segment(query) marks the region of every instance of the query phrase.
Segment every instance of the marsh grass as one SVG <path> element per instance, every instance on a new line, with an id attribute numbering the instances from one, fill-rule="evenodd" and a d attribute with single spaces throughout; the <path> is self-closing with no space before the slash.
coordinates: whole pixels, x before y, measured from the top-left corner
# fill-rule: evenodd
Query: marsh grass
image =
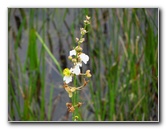
<path id="1" fill-rule="evenodd" d="M 158 9 L 84 9 L 13 9 L 9 8 L 8 11 L 8 93 L 8 117 L 9 121 L 45 121 L 72 120 L 71 115 L 67 111 L 65 107 L 65 98 L 66 94 L 61 86 L 63 84 L 62 75 L 62 71 L 65 67 L 70 66 L 70 62 L 67 62 L 68 53 L 67 52 L 75 46 L 75 37 L 78 37 L 78 31 L 86 14 L 91 17 L 91 26 L 88 27 L 89 32 L 86 37 L 86 41 L 83 47 L 91 59 L 87 67 L 90 69 L 93 76 L 91 81 L 84 92 L 80 92 L 81 96 L 76 96 L 77 101 L 80 99 L 84 101 L 82 110 L 76 112 L 83 121 L 159 121 L 158 99 L 159 91 L 158 80 L 159 76 L 158 66 L 159 68 L 158 55 L 159 46 L 158 39 Z M 80 78 L 76 78 L 74 82 L 79 83 Z M 48 73 L 57 73 L 57 75 L 50 74 Z M 54 68 L 50 72 L 50 67 Z M 50 92 L 46 92 L 48 88 Z M 50 82 L 50 77 L 53 80 Z M 57 105 L 63 105 L 60 107 Z"/>

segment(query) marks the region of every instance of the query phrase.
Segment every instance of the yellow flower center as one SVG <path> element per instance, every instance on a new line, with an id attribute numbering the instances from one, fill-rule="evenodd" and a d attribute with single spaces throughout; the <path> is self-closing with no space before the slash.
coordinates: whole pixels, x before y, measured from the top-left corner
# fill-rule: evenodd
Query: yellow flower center
<path id="1" fill-rule="evenodd" d="M 66 76 L 70 76 L 71 72 L 68 68 L 65 68 L 63 71 L 63 75 Z"/>

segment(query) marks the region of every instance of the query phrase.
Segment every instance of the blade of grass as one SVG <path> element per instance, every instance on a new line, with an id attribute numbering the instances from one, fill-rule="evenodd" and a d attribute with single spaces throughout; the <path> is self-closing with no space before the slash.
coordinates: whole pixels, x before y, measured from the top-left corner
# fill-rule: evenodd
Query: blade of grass
<path id="1" fill-rule="evenodd" d="M 60 65 L 56 59 L 52 54 L 48 48 L 43 40 L 37 32 L 35 32 L 36 35 L 40 42 L 43 46 L 51 58 L 54 62 L 58 68 L 58 69 L 60 73 L 62 77 L 63 75 L 62 70 L 60 66 Z"/>

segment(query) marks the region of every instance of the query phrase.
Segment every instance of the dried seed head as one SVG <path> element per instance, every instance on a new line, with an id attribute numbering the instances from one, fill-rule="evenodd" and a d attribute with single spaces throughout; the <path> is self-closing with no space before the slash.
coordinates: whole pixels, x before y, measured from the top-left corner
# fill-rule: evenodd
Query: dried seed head
<path id="1" fill-rule="evenodd" d="M 72 104 L 73 103 L 66 103 L 66 107 L 69 108 L 71 108 Z"/>
<path id="2" fill-rule="evenodd" d="M 86 24 L 90 24 L 91 23 L 87 20 L 84 20 L 85 25 Z"/>
<path id="3" fill-rule="evenodd" d="M 84 86 L 86 86 L 88 82 L 88 80 L 87 82 L 84 78 Z"/>
<path id="4" fill-rule="evenodd" d="M 68 85 L 64 82 L 63 88 L 69 87 L 68 86 Z"/>
<path id="5" fill-rule="evenodd" d="M 77 105 L 78 107 L 78 108 L 82 106 L 82 103 L 80 102 L 79 101 Z"/>
<path id="6" fill-rule="evenodd" d="M 74 106 L 72 106 L 67 110 L 70 112 L 74 112 L 75 109 Z"/>

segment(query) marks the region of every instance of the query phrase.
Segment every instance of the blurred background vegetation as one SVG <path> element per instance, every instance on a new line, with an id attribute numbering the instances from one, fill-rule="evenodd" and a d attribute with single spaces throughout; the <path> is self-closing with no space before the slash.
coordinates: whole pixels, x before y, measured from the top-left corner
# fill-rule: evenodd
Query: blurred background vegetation
<path id="1" fill-rule="evenodd" d="M 86 15 L 91 16 L 91 25 L 88 26 L 88 33 L 83 44 L 84 53 L 88 54 L 91 59 L 88 63 L 82 70 L 90 69 L 92 74 L 91 80 L 84 90 L 80 91 L 79 99 L 83 102 L 83 107 L 80 108 L 79 115 L 82 121 L 158 121 L 159 116 L 158 101 L 159 86 L 158 85 L 158 49 L 159 45 L 158 40 L 158 9 L 140 9 L 121 9 L 93 8 L 89 9 L 85 8 L 65 9 L 50 9 L 43 8 L 39 9 L 17 8 L 8 8 L 8 121 L 71 121 L 71 113 L 67 113 L 66 102 L 70 102 L 68 95 L 62 87 L 63 83 L 61 71 L 66 67 L 71 68 L 71 62 L 67 59 L 69 52 L 76 45 L 75 38 L 80 36 L 80 28 L 83 27 L 83 21 Z M 50 56 L 52 54 L 55 59 Z"/>

